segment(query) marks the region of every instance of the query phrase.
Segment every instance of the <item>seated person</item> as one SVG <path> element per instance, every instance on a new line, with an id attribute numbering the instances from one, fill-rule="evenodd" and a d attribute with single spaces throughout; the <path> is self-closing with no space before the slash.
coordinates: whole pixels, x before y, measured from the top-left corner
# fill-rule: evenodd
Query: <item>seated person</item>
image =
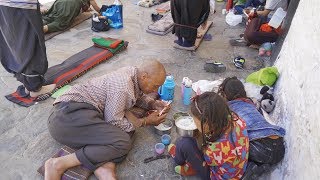
<path id="1" fill-rule="evenodd" d="M 95 11 L 99 12 L 101 10 L 100 9 L 95 0 L 56 0 L 49 10 L 42 10 L 42 15 L 43 25 L 44 23 L 43 29 L 44 33 L 60 31 L 67 29 L 71 24 L 75 18 L 76 17 L 83 11 L 87 11 L 89 8 L 91 4 Z"/>
<path id="2" fill-rule="evenodd" d="M 246 169 L 247 165 L 249 149 L 249 139 L 248 139 L 246 123 L 237 115 L 230 110 L 225 100 L 219 95 L 213 92 L 207 92 L 195 97 L 190 106 L 192 116 L 198 129 L 202 135 L 203 142 L 202 149 L 198 148 L 197 142 L 194 137 L 182 137 L 176 141 L 176 144 L 170 144 L 168 147 L 168 151 L 178 166 L 175 167 L 175 171 L 180 174 L 186 176 L 195 175 L 204 180 L 209 179 L 217 180 L 218 179 L 240 179 L 243 175 Z"/>
<path id="3" fill-rule="evenodd" d="M 64 94 L 55 100 L 53 111 L 48 120 L 48 128 L 51 135 L 58 142 L 78 150 L 74 153 L 61 157 L 55 158 L 51 158 L 45 162 L 45 179 L 61 179 L 62 174 L 68 169 L 75 166 L 82 165 L 90 170 L 92 170 L 98 179 L 116 179 L 115 174 L 115 163 L 123 161 L 131 148 L 133 141 L 132 136 L 137 128 L 149 125 L 157 125 L 165 121 L 166 113 L 159 115 L 160 110 L 167 106 L 161 101 L 157 101 L 157 105 L 150 107 L 155 110 L 146 117 L 141 118 L 137 118 L 130 110 L 133 106 L 144 107 L 151 105 L 150 103 L 141 101 L 143 94 L 148 94 L 153 92 L 157 92 L 158 88 L 163 84 L 165 80 L 166 72 L 162 64 L 157 61 L 150 61 L 139 67 L 125 67 L 100 77 L 94 78 L 82 84 L 75 85 Z"/>
<path id="4" fill-rule="evenodd" d="M 270 27 L 270 30 L 266 31 L 261 29 L 261 25 L 267 22 L 268 16 L 272 16 L 273 12 L 277 10 L 277 9 L 281 7 L 282 9 L 286 11 L 287 9 L 287 0 L 266 0 L 266 2 L 265 7 L 263 11 L 256 11 L 256 14 L 249 14 L 248 24 L 245 30 L 244 35 L 242 38 L 238 39 L 234 39 L 230 40 L 230 44 L 234 46 L 248 46 L 253 44 L 254 45 L 260 45 L 266 42 L 270 42 L 270 43 L 274 42 L 278 39 L 280 31 L 279 30 L 280 28 L 276 30 Z M 254 18 L 249 18 L 252 17 Z"/>
<path id="5" fill-rule="evenodd" d="M 236 0 L 236 3 L 234 0 L 235 7 L 234 5 L 235 14 L 243 14 L 243 9 L 245 9 L 249 7 L 259 8 L 257 7 L 262 6 L 264 6 L 265 2 L 265 0 Z"/>
<path id="6" fill-rule="evenodd" d="M 229 101 L 228 103 L 231 111 L 235 112 L 238 116 L 246 122 L 249 139 L 250 143 L 249 152 L 249 160 L 248 167 L 243 179 L 257 179 L 263 173 L 270 170 L 270 166 L 275 165 L 283 159 L 285 153 L 285 149 L 284 142 L 283 138 L 285 134 L 285 130 L 279 126 L 271 125 L 257 109 L 255 105 L 252 100 L 248 98 L 242 82 L 235 77 L 230 78 L 226 78 L 223 82 L 219 87 L 219 93 Z"/>
<path id="7" fill-rule="evenodd" d="M 204 29 L 206 26 L 206 22 L 210 12 L 209 0 L 171 0 L 171 12 L 174 23 L 174 27 L 172 33 L 176 35 L 179 39 L 174 41 L 177 45 L 188 48 L 189 47 L 194 47 L 197 36 L 197 29 L 201 24 Z"/>

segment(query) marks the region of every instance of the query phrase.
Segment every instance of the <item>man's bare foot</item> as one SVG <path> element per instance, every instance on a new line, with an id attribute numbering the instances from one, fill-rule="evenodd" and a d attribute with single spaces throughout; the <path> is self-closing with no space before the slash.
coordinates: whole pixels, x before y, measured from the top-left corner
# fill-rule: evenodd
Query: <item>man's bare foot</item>
<path id="1" fill-rule="evenodd" d="M 115 165 L 115 163 L 111 162 L 107 162 L 109 163 L 106 163 L 101 166 L 94 171 L 95 176 L 100 180 L 116 180 Z"/>
<path id="2" fill-rule="evenodd" d="M 36 92 L 32 91 L 30 91 L 30 96 L 33 97 L 39 97 L 37 96 L 52 92 L 56 87 L 56 84 L 49 84 L 51 85 L 42 86 L 40 90 Z"/>
<path id="3" fill-rule="evenodd" d="M 60 168 L 57 162 L 57 159 L 55 158 L 52 158 L 48 159 L 45 163 L 45 180 L 60 180 L 65 170 Z"/>

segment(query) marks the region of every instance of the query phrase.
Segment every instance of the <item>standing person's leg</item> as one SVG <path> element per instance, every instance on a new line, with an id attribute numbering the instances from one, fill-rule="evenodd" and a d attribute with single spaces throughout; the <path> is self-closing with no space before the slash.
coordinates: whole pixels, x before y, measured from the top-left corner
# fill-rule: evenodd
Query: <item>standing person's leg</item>
<path id="1" fill-rule="evenodd" d="M 2 42 L 0 46 L 0 58 L 2 64 L 7 71 L 14 74 L 18 81 L 22 82 L 32 97 L 52 91 L 55 87 L 55 85 L 41 87 L 44 85 L 44 75 L 48 67 L 44 37 L 42 29 L 42 24 L 41 15 L 38 8 L 37 10 L 29 9 L 23 9 L 0 6 L 0 37 Z"/>
<path id="2" fill-rule="evenodd" d="M 279 35 L 275 32 L 265 32 L 259 31 L 262 23 L 262 19 L 258 18 L 253 18 L 249 24 L 247 26 L 244 33 L 244 37 L 246 41 L 250 44 L 253 44 L 260 45 L 266 42 L 274 42 L 277 40 L 278 36 Z"/>
<path id="3" fill-rule="evenodd" d="M 176 145 L 170 145 L 169 149 L 169 153 L 173 156 L 174 161 L 179 165 L 181 165 L 181 168 L 184 168 L 184 166 L 189 164 L 193 170 L 191 171 L 195 171 L 196 175 L 200 177 L 202 178 L 200 179 L 208 179 L 210 175 L 210 171 L 204 160 L 202 152 L 200 150 L 197 145 L 196 139 L 191 137 L 183 137 L 179 139 L 178 139 L 176 143 Z"/>
<path id="4" fill-rule="evenodd" d="M 111 162 L 116 163 L 123 160 L 131 148 L 131 140 L 130 136 L 119 128 L 106 123 L 103 118 L 103 115 L 96 110 L 92 105 L 86 103 L 68 102 L 62 102 L 55 105 L 53 113 L 50 116 L 48 120 L 48 126 L 51 136 L 56 140 L 61 143 L 74 148 L 81 148 L 75 152 L 74 157 L 83 165 L 97 174 L 97 176 L 103 172 L 107 172 L 114 177 L 114 173 L 110 173 L 110 169 L 114 167 Z M 62 159 L 56 158 L 47 160 L 49 161 L 57 160 L 56 166 L 61 167 L 66 167 L 70 168 L 70 166 L 66 166 L 67 163 Z M 57 171 L 51 174 L 56 174 L 60 172 L 64 172 L 66 169 Z M 72 161 L 74 166 L 78 165 L 77 161 Z"/>
<path id="5" fill-rule="evenodd" d="M 171 13 L 174 23 L 178 24 L 182 23 L 180 22 L 181 20 L 181 8 L 179 0 L 171 0 L 170 3 L 171 9 Z M 180 27 L 178 25 L 174 25 L 173 31 L 172 33 L 176 35 L 178 38 L 178 40 L 176 40 L 173 42 L 179 45 L 182 45 L 183 41 L 183 40 L 180 34 Z"/>

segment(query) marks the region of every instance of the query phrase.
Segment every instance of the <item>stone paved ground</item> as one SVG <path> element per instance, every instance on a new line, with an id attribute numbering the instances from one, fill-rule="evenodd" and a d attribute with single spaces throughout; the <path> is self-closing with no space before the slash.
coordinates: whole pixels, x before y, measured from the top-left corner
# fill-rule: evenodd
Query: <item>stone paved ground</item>
<path id="1" fill-rule="evenodd" d="M 112 30 L 102 33 L 93 33 L 90 28 L 92 21 L 88 20 L 72 29 L 51 39 L 46 42 L 49 66 L 57 65 L 72 55 L 92 45 L 91 38 L 97 36 L 107 36 L 124 39 L 130 42 L 127 50 L 100 65 L 72 83 L 85 82 L 87 79 L 101 75 L 123 66 L 136 65 L 147 59 L 158 59 L 164 64 L 168 72 L 174 75 L 177 84 L 174 104 L 168 118 L 172 118 L 172 114 L 179 111 L 186 111 L 187 107 L 182 106 L 180 95 L 180 83 L 183 77 L 187 76 L 195 81 L 202 79 L 212 80 L 235 75 L 244 79 L 251 72 L 258 69 L 264 64 L 260 61 L 256 60 L 257 50 L 244 47 L 231 47 L 228 42 L 229 38 L 238 36 L 244 30 L 244 24 L 232 28 L 225 23 L 225 17 L 220 13 L 224 3 L 216 3 L 217 14 L 211 14 L 209 19 L 214 21 L 212 28 L 208 31 L 213 37 L 212 41 L 204 41 L 196 52 L 189 52 L 173 49 L 172 44 L 175 37 L 171 34 L 162 37 L 145 33 L 146 26 L 151 23 L 150 15 L 155 8 L 144 8 L 134 5 L 132 1 L 123 0 L 124 8 L 124 28 L 120 30 Z M 1 179 L 43 179 L 36 171 L 39 166 L 57 150 L 62 146 L 51 138 L 47 128 L 47 120 L 54 99 L 50 99 L 28 108 L 21 107 L 6 100 L 4 96 L 14 91 L 19 84 L 10 74 L 0 67 L 0 158 L 1 164 L 0 175 Z M 182 177 L 174 173 L 172 160 L 162 160 L 154 161 L 148 164 L 142 163 L 143 159 L 154 154 L 153 149 L 154 144 L 160 140 L 151 127 L 138 129 L 135 135 L 135 145 L 125 161 L 118 165 L 117 172 L 119 179 L 182 179 Z M 203 69 L 204 62 L 209 58 L 224 63 L 227 67 L 227 71 L 220 74 L 207 73 Z M 233 58 L 239 54 L 247 59 L 245 70 L 236 69 L 231 62 Z M 171 134 L 174 140 L 177 136 L 174 129 Z M 111 0 L 105 1 L 98 0 L 100 5 L 104 2 L 110 4 Z M 96 179 L 92 175 L 91 179 Z"/>

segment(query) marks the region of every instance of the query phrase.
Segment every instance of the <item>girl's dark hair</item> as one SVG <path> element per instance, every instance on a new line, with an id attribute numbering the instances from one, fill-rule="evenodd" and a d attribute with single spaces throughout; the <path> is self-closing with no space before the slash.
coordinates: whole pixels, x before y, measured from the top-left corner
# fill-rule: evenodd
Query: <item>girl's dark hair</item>
<path id="1" fill-rule="evenodd" d="M 225 97 L 229 101 L 239 98 L 247 98 L 246 92 L 244 86 L 242 82 L 234 76 L 235 77 L 229 77 L 225 79 L 219 87 L 218 91 L 218 95 L 219 94 Z"/>
<path id="2" fill-rule="evenodd" d="M 191 113 L 197 118 L 201 120 L 201 124 L 202 134 L 204 142 L 202 143 L 206 143 L 206 141 L 205 136 L 204 138 L 205 133 L 203 130 L 203 126 L 204 124 L 208 124 L 210 132 L 210 136 L 206 138 L 208 141 L 213 142 L 219 139 L 230 127 L 233 128 L 232 118 L 231 117 L 231 113 L 227 104 L 225 100 L 219 95 L 214 92 L 206 92 L 194 98 L 193 102 L 191 104 Z"/>

